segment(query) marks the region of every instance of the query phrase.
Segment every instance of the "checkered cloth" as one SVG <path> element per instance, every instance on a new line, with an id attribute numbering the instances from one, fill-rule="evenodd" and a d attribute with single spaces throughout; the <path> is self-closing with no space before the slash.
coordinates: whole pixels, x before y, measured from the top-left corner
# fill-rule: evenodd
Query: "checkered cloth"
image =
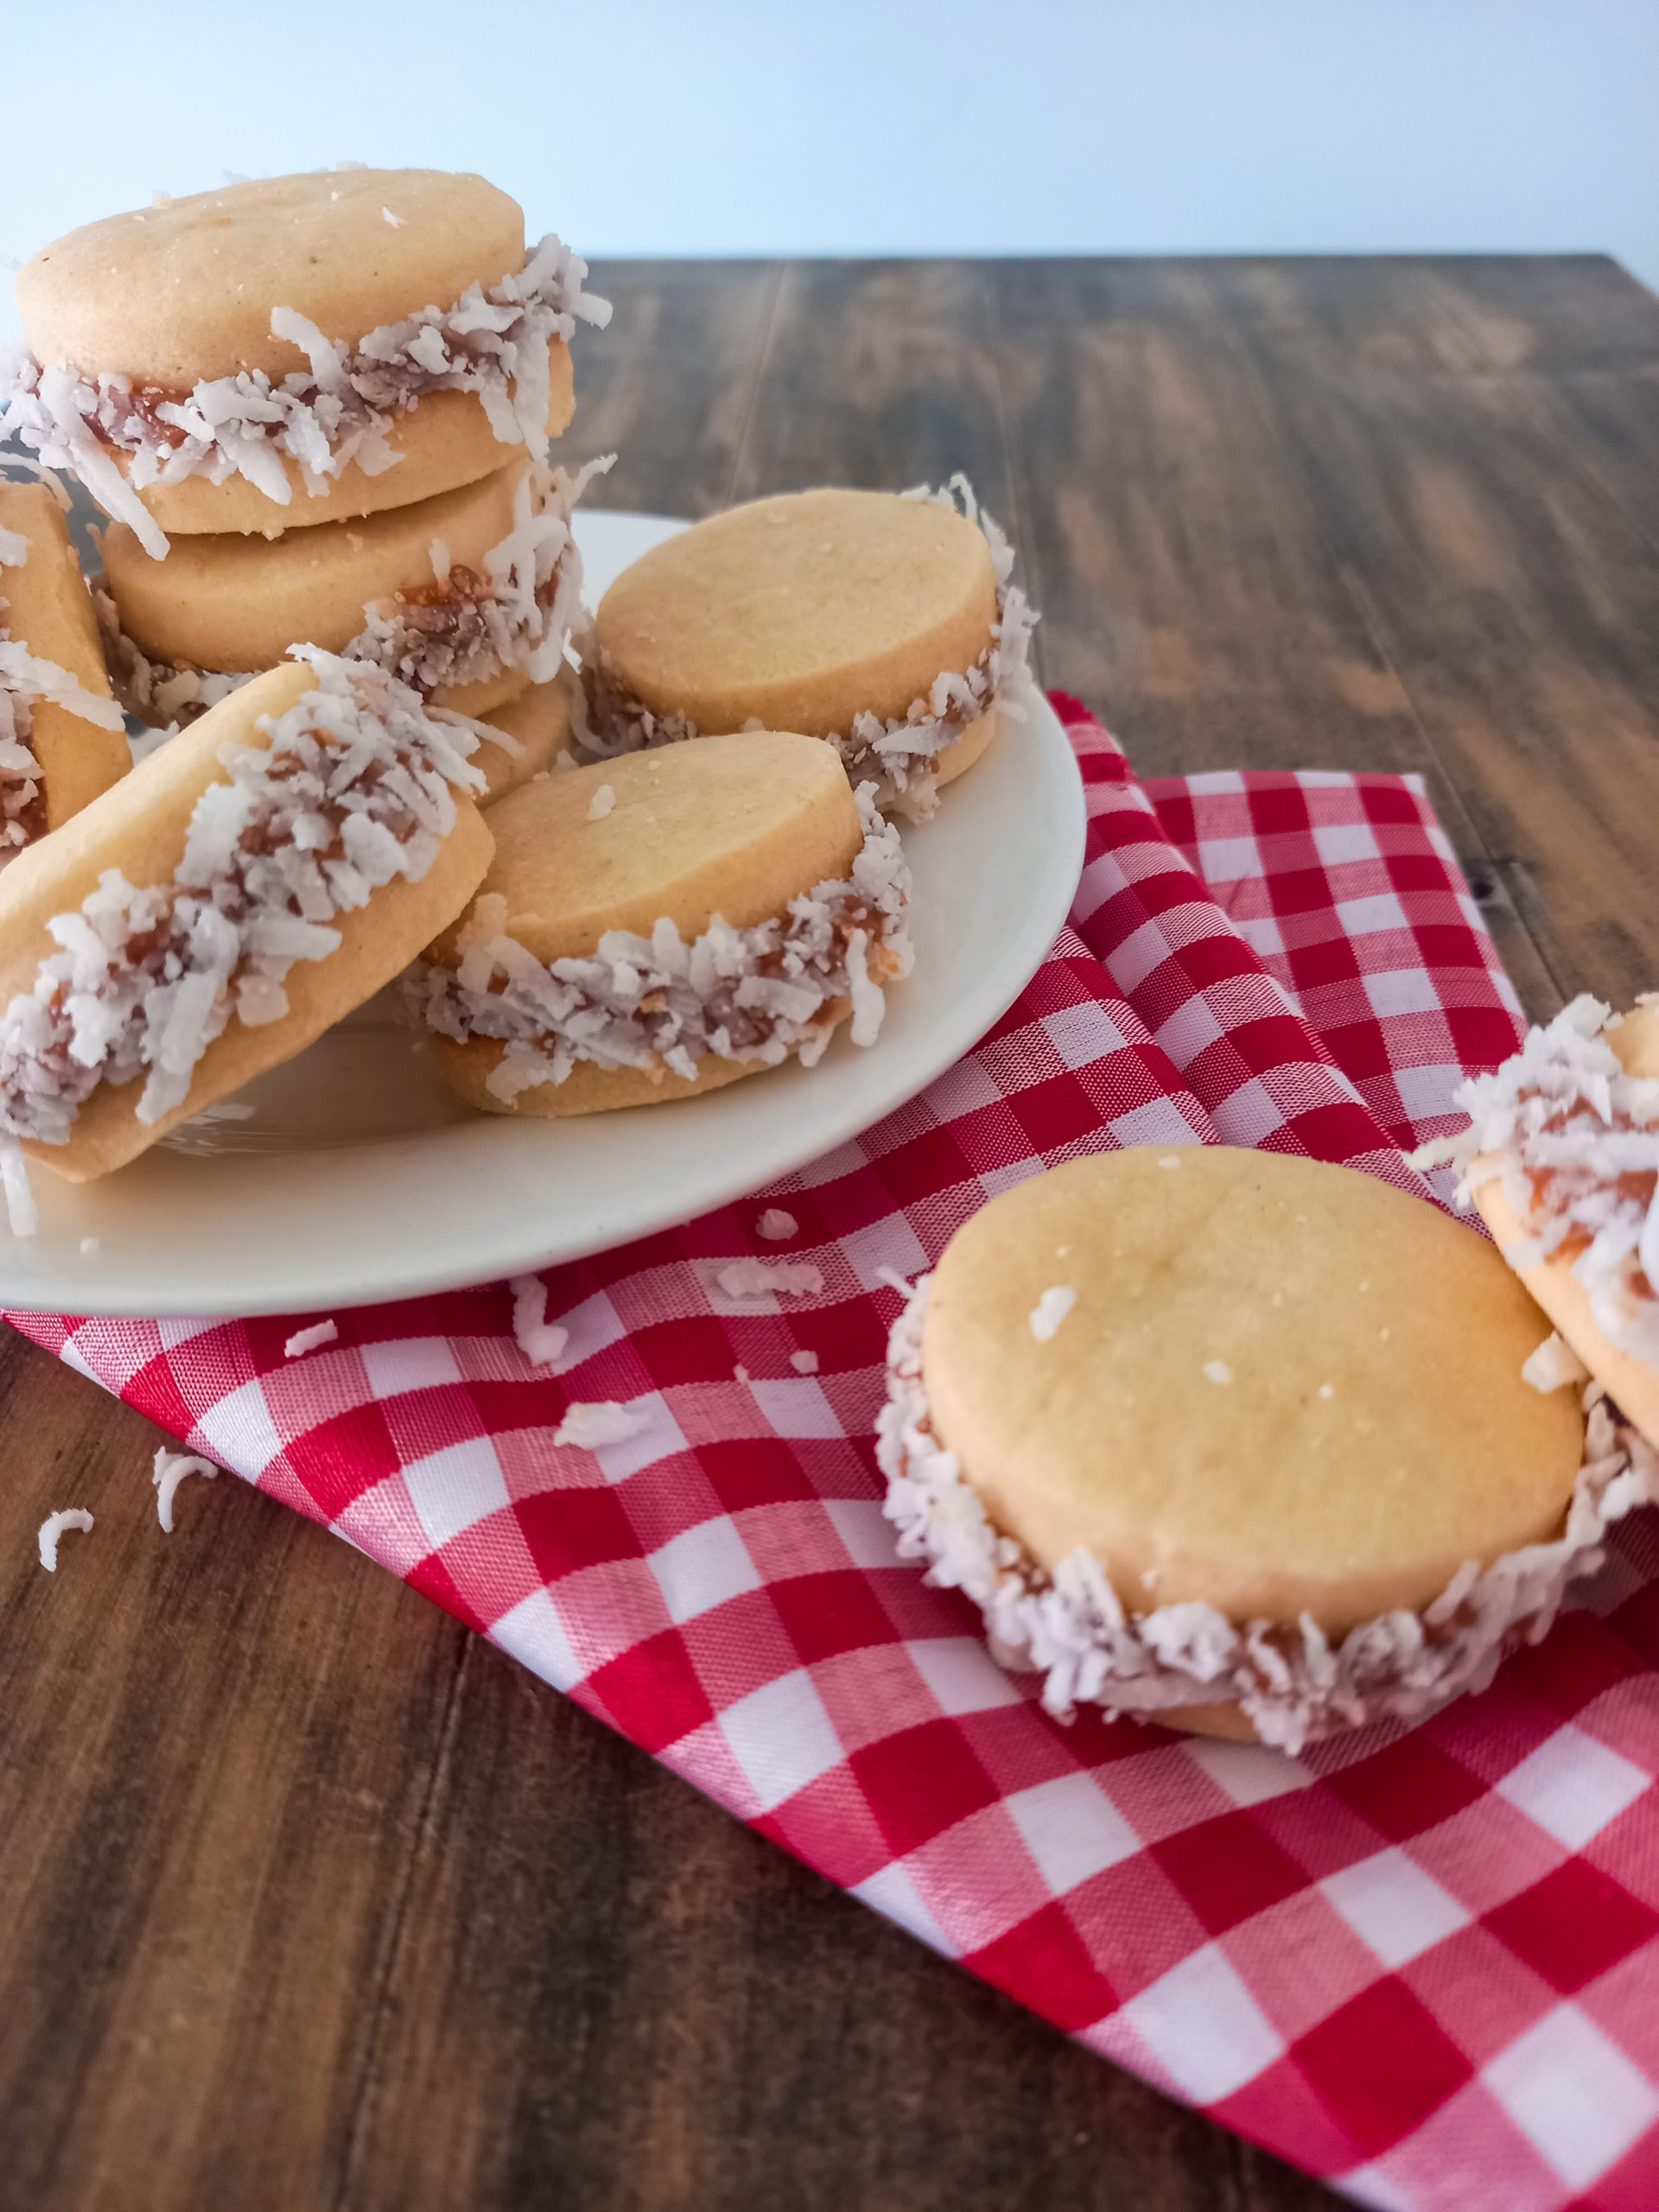
<path id="1" fill-rule="evenodd" d="M 1517 1007 L 1443 836 L 1413 781 L 1331 774 L 1208 774 L 1142 785 L 1084 710 L 1062 701 L 1088 785 L 1090 836 L 1072 924 L 1015 1007 L 974 1053 L 888 1121 L 765 1194 L 799 1224 L 786 1244 L 757 1238 L 760 1198 L 547 1275 L 548 1314 L 571 1332 L 556 1374 L 533 1371 L 516 1346 L 502 1286 L 340 1314 L 337 1344 L 285 1361 L 296 1319 L 95 1321 L 14 1314 L 15 1324 L 176 1434 L 349 1540 L 834 1881 L 1118 2063 L 1376 2207 L 1647 2212 L 1659 2199 L 1659 1694 L 1653 1516 L 1635 1516 L 1583 1609 L 1504 1668 L 1495 1688 L 1408 1734 L 1382 1728 L 1287 1758 L 1086 1714 L 1064 1727 L 985 1655 L 975 1612 L 896 1559 L 871 1447 L 887 1331 L 899 1302 L 881 1272 L 920 1270 L 984 1198 L 1045 1165 L 1119 1143 L 1230 1141 L 1341 1160 L 1421 1191 L 1400 1149 L 1447 1128 L 1453 1080 L 1506 1055 Z M 718 1279 L 733 1258 L 811 1259 L 822 1294 L 733 1297 Z M 550 1440 L 569 1402 L 627 1401 L 638 1433 L 590 1452 Z"/>

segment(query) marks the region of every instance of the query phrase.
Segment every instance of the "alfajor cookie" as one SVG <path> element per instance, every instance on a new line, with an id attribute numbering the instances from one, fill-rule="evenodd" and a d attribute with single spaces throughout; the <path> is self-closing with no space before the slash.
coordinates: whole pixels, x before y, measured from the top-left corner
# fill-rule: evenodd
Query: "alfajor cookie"
<path id="1" fill-rule="evenodd" d="M 470 912 L 433 945 L 410 987 L 422 1017 L 435 1032 L 440 1067 L 460 1097 L 486 1111 L 557 1116 L 685 1098 L 795 1057 L 814 1065 L 843 1020 L 858 1046 L 873 1044 L 882 1023 L 885 984 L 909 971 L 908 874 L 896 833 L 874 812 L 868 785 L 855 796 L 833 750 L 801 734 L 758 733 L 632 756 L 534 780 L 490 810 L 497 857 Z"/>
<path id="2" fill-rule="evenodd" d="M 127 772 L 130 759 L 121 711 L 111 695 L 92 610 L 57 500 L 45 484 L 0 478 L 0 864 L 68 819 Z"/>
<path id="3" fill-rule="evenodd" d="M 997 1655 L 1043 1672 L 1045 1703 L 1062 1715 L 1083 1701 L 1203 1732 L 1251 1736 L 1285 1748 L 1370 1720 L 1414 1721 L 1489 1681 L 1505 1649 L 1548 1629 L 1568 1581 L 1598 1564 L 1606 1523 L 1659 1492 L 1659 1460 L 1599 1405 L 1586 1418 L 1575 1389 L 1540 1390 L 1524 1374 L 1546 1325 L 1488 1243 L 1432 1205 L 1360 1173 L 1287 1155 L 1194 1146 L 1097 1154 L 1035 1177 L 993 1199 L 959 1229 L 894 1325 L 878 1448 L 902 1550 L 982 1605 Z"/>
<path id="4" fill-rule="evenodd" d="M 375 668 L 316 653 L 268 672 L 226 700 L 0 875 L 0 1154 L 15 1225 L 25 1234 L 31 1221 L 23 1155 L 81 1181 L 122 1166 L 190 1115 L 291 1056 L 394 977 L 432 935 L 461 912 L 484 875 L 493 843 L 471 795 L 482 780 L 467 760 L 475 741 L 465 727 L 429 720 L 414 693 Z"/>
<path id="5" fill-rule="evenodd" d="M 583 289 L 586 265 L 551 235 L 526 257 L 522 211 L 512 199 L 475 175 L 364 168 L 250 181 L 103 219 L 40 250 L 16 278 L 16 299 L 29 350 L 0 365 L 0 424 L 48 462 L 71 469 L 154 556 L 166 554 L 168 534 L 276 531 L 410 504 L 488 475 L 519 445 L 540 460 L 573 412 L 569 344 L 579 321 L 603 327 L 610 308 Z"/>
<path id="6" fill-rule="evenodd" d="M 404 508 L 277 537 L 218 535 L 181 540 L 165 565 L 151 561 L 132 531 L 115 524 L 104 534 L 104 577 L 94 591 L 110 664 L 128 709 L 156 726 L 187 721 L 302 642 L 374 663 L 442 708 L 481 715 L 557 672 L 581 609 L 582 566 L 571 531 L 571 510 L 593 475 L 611 465 L 609 456 L 570 477 L 524 459 L 474 483 Z"/>
<path id="7" fill-rule="evenodd" d="M 505 704 L 480 717 L 476 725 L 480 741 L 473 762 L 486 779 L 477 803 L 487 810 L 526 784 L 568 762 L 574 766 L 577 740 L 575 709 L 578 696 L 575 673 L 568 666 L 550 680 L 532 685 Z"/>
<path id="8" fill-rule="evenodd" d="M 1477 1207 L 1500 1248 L 1570 1352 L 1554 1347 L 1541 1362 L 1543 1376 L 1586 1373 L 1650 1444 L 1659 1446 L 1659 999 L 1643 999 L 1626 1015 L 1587 995 L 1576 999 L 1548 1026 L 1531 1029 L 1520 1050 L 1490 1075 L 1471 1078 L 1455 1096 L 1471 1120 L 1466 1132 L 1423 1148 L 1419 1165 L 1457 1164 L 1459 1200 Z"/>
<path id="9" fill-rule="evenodd" d="M 825 488 L 760 500 L 715 517 L 651 550 L 614 582 L 600 603 L 588 663 L 593 748 L 607 753 L 745 728 L 788 728 L 830 741 L 854 780 L 875 779 L 880 798 L 915 817 L 931 811 L 938 791 L 981 757 L 1001 724 L 1021 719 L 1033 612 L 1013 577 L 1013 550 L 959 476 L 947 493 L 884 493 Z"/>

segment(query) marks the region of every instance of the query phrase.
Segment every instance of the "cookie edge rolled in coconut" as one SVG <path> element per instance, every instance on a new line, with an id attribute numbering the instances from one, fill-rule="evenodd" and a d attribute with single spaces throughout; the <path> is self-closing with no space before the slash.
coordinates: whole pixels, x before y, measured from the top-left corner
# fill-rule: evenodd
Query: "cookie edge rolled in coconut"
<path id="1" fill-rule="evenodd" d="M 1061 1560 L 1051 1575 L 990 1522 L 957 1457 L 933 1436 L 922 1370 L 921 1335 L 932 1274 L 912 1285 L 888 1336 L 886 1400 L 877 1418 L 876 1458 L 887 1484 L 881 1510 L 897 1531 L 899 1557 L 927 1560 L 929 1581 L 963 1591 L 981 1609 L 993 1656 L 1012 1671 L 1041 1673 L 1045 1709 L 1066 1720 L 1080 1704 L 1099 1705 L 1108 1715 L 1181 1723 L 1180 1713 L 1235 1706 L 1253 1738 L 1294 1757 L 1308 1742 L 1380 1720 L 1416 1725 L 1460 1695 L 1484 1688 L 1510 1649 L 1547 1633 L 1571 1584 L 1601 1564 L 1605 1530 L 1637 1505 L 1659 1502 L 1659 1459 L 1593 1382 L 1586 1392 L 1586 1445 L 1560 1538 L 1463 1567 L 1431 1605 L 1357 1624 L 1333 1643 L 1306 1614 L 1294 1628 L 1259 1620 L 1239 1624 L 1210 1605 L 1188 1601 L 1134 1613 L 1121 1604 L 1102 1562 L 1084 1550 Z"/>
<path id="2" fill-rule="evenodd" d="M 486 653 L 459 677 L 424 671 L 421 665 L 438 652 L 405 618 L 407 586 L 364 604 L 364 626 L 339 649 L 342 657 L 379 667 L 415 690 L 432 708 L 478 718 L 507 704 L 523 690 L 551 680 L 568 664 L 571 638 L 582 629 L 583 569 L 574 528 L 574 514 L 590 484 L 615 464 L 614 453 L 596 457 L 575 472 L 531 466 L 515 487 L 513 526 L 483 554 L 479 565 L 493 587 L 487 604 L 500 605 L 511 595 L 515 607 Z M 122 626 L 119 607 L 105 576 L 98 576 L 90 587 L 111 679 L 124 708 L 166 740 L 264 671 L 207 671 L 151 657 Z M 444 585 L 452 571 L 447 547 L 435 538 L 429 552 L 435 582 Z M 535 577 L 541 555 L 549 544 L 554 548 L 546 578 Z"/>
<path id="3" fill-rule="evenodd" d="M 844 877 L 818 881 L 770 920 L 737 931 L 716 916 L 688 945 L 672 924 L 660 919 L 651 940 L 619 931 L 604 932 L 594 953 L 544 963 L 506 932 L 506 899 L 481 899 L 461 940 L 459 967 L 423 961 L 411 973 L 409 993 L 419 1020 L 435 1032 L 439 1067 L 459 1096 L 485 1111 L 559 1116 L 691 1096 L 796 1057 L 815 1065 L 840 1023 L 850 1019 L 855 1044 L 873 1045 L 883 1022 L 886 986 L 908 976 L 914 960 L 908 927 L 911 878 L 898 832 L 880 812 L 868 783 L 854 794 L 863 836 Z M 880 918 L 874 932 L 856 928 L 841 951 L 849 988 L 840 990 L 833 969 L 822 987 L 771 978 L 779 990 L 817 991 L 817 1005 L 799 1016 L 772 1015 L 768 1047 L 747 1052 L 723 1049 L 718 1029 L 677 1063 L 671 1053 L 642 1044 L 636 1057 L 615 1058 L 577 1036 L 563 1053 L 549 1054 L 542 1040 L 560 1036 L 558 1024 L 532 1007 L 518 1016 L 491 987 L 498 974 L 531 993 L 551 995 L 578 988 L 592 968 L 623 969 L 639 984 L 641 998 L 668 986 L 671 971 L 704 964 L 727 982 L 756 976 L 758 961 L 787 942 L 791 927 L 810 936 L 811 918 L 797 910 L 830 903 L 842 907 L 861 903 Z M 480 1013 L 520 1033 L 510 1038 L 474 1027 Z M 660 976 L 647 969 L 653 956 L 663 964 Z M 537 1103 L 522 1110 L 518 1100 L 528 1095 Z M 480 981 L 464 979 L 470 961 Z"/>
<path id="4" fill-rule="evenodd" d="M 1639 1172 L 1659 1173 L 1659 1077 L 1632 1073 L 1611 1041 L 1630 1018 L 1590 994 L 1581 994 L 1548 1023 L 1531 1026 L 1518 1049 L 1491 1072 L 1465 1079 L 1453 1094 L 1453 1103 L 1470 1116 L 1466 1128 L 1422 1147 L 1412 1157 L 1420 1168 L 1455 1167 L 1457 1205 L 1479 1212 L 1505 1260 L 1593 1378 L 1650 1445 L 1659 1447 L 1659 1283 L 1643 1255 L 1659 1267 L 1659 1184 L 1645 1209 L 1616 1188 L 1636 1152 L 1653 1155 Z M 1586 1109 L 1580 1160 L 1567 1159 L 1575 1146 L 1528 1125 L 1528 1101 L 1546 1098 L 1552 1084 L 1555 1101 Z M 1586 1185 L 1564 1209 L 1548 1203 L 1560 1172 L 1581 1171 Z M 1587 1239 L 1564 1259 L 1559 1247 Z M 1641 1122 L 1630 1110 L 1645 1105 L 1651 1118 Z"/>

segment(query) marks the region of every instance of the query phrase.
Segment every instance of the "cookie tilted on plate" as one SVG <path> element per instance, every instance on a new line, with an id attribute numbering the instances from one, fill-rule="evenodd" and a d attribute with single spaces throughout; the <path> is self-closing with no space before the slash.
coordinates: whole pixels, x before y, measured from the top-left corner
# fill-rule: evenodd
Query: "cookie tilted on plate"
<path id="1" fill-rule="evenodd" d="M 80 1182 L 132 1160 L 178 1122 L 293 1055 L 397 976 L 429 938 L 461 912 L 482 878 L 493 847 L 472 794 L 482 780 L 467 759 L 477 741 L 465 727 L 431 720 L 409 687 L 365 664 L 317 653 L 269 671 L 225 700 L 0 874 L 0 1156 L 15 1227 L 26 1233 L 32 1222 L 23 1155 Z"/>
<path id="2" fill-rule="evenodd" d="M 129 755 L 120 709 L 111 696 L 93 613 L 57 501 L 45 484 L 0 478 L 0 866 L 73 816 L 127 772 Z"/>
<path id="3" fill-rule="evenodd" d="M 637 754 L 536 779 L 490 810 L 497 855 L 470 912 L 432 946 L 410 986 L 449 1085 L 467 1103 L 490 1112 L 557 1117 L 686 1098 L 794 1058 L 815 1064 L 843 1020 L 858 1046 L 873 1044 L 882 1023 L 885 985 L 909 972 L 908 872 L 896 832 L 874 810 L 868 785 L 855 796 L 835 751 L 801 734 L 753 733 Z"/>
<path id="4" fill-rule="evenodd" d="M 1032 1178 L 986 1205 L 957 1231 L 894 1325 L 878 1450 L 902 1550 L 981 1605 L 998 1657 L 1044 1674 L 1044 1701 L 1063 1716 L 1082 1702 L 1205 1733 L 1252 1737 L 1287 1749 L 1371 1720 L 1415 1721 L 1489 1681 L 1506 1649 L 1548 1629 L 1568 1583 L 1599 1563 L 1606 1524 L 1659 1490 L 1659 1460 L 1606 1408 L 1537 1374 L 1545 1319 L 1488 1243 L 1434 1206 L 1359 1173 L 1283 1154 L 1195 1146 L 1101 1154 Z"/>
<path id="5" fill-rule="evenodd" d="M 832 743 L 854 783 L 874 779 L 880 800 L 916 817 L 932 811 L 938 791 L 980 759 L 1002 724 L 1020 720 L 1033 611 L 1013 576 L 1013 549 L 959 477 L 950 492 L 898 494 L 825 488 L 760 500 L 714 517 L 652 549 L 613 582 L 598 608 L 589 676 L 593 748 L 604 753 L 756 727 L 804 733 Z"/>
<path id="6" fill-rule="evenodd" d="M 18 276 L 16 296 L 29 350 L 0 366 L 0 424 L 48 462 L 70 469 L 155 557 L 164 556 L 170 534 L 276 531 L 375 512 L 452 490 L 499 470 L 518 446 L 541 460 L 573 412 L 569 343 L 580 320 L 603 327 L 609 307 L 584 292 L 585 264 L 550 235 L 526 256 L 523 213 L 512 199 L 474 175 L 355 168 L 247 181 L 95 222 L 39 251 Z"/>

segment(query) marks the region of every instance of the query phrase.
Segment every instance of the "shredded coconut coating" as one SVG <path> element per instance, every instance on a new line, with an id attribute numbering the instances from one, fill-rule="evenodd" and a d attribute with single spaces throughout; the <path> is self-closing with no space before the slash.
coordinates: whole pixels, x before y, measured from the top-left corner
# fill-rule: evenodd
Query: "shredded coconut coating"
<path id="1" fill-rule="evenodd" d="M 214 1463 L 197 1455 L 174 1453 L 163 1446 L 155 1453 L 151 1479 L 156 1489 L 158 1520 L 163 1533 L 174 1533 L 174 1501 L 181 1481 L 193 1475 L 215 1479 L 221 1471 Z"/>
<path id="2" fill-rule="evenodd" d="M 552 1366 L 567 1348 L 570 1333 L 568 1326 L 546 1321 L 547 1287 L 539 1276 L 532 1274 L 511 1279 L 507 1286 L 512 1295 L 512 1325 L 515 1340 L 528 1362 L 534 1366 Z"/>
<path id="3" fill-rule="evenodd" d="M 1005 1665 L 1043 1674 L 1043 1706 L 1064 1720 L 1082 1703 L 1142 1717 L 1191 1706 L 1236 1701 L 1262 1741 L 1295 1755 L 1309 1740 L 1372 1721 L 1419 1722 L 1460 1694 L 1485 1688 L 1510 1649 L 1542 1639 L 1572 1583 L 1600 1567 L 1606 1529 L 1639 1504 L 1659 1502 L 1659 1460 L 1595 1385 L 1586 1391 L 1586 1446 L 1560 1538 L 1509 1553 L 1484 1568 L 1470 1561 L 1422 1611 L 1398 1611 L 1355 1626 L 1334 1645 L 1306 1614 L 1294 1628 L 1258 1620 L 1239 1626 L 1210 1605 L 1188 1601 L 1134 1614 L 1124 1609 L 1099 1560 L 1080 1549 L 1048 1573 L 991 1522 L 957 1460 L 933 1435 L 921 1372 L 921 1332 L 931 1276 L 921 1277 L 889 1335 L 887 1402 L 878 1419 L 877 1457 L 888 1484 L 883 1511 L 898 1530 L 900 1556 L 927 1559 L 931 1582 L 964 1591 L 982 1611 L 993 1652 Z"/>
<path id="4" fill-rule="evenodd" d="M 1453 1095 L 1471 1119 L 1466 1131 L 1422 1147 L 1414 1157 L 1420 1167 L 1453 1164 L 1459 1168 L 1458 1203 L 1467 1206 L 1478 1185 L 1496 1176 L 1528 1235 L 1504 1252 L 1512 1265 L 1529 1268 L 1552 1260 L 1567 1266 L 1586 1290 L 1597 1327 L 1612 1344 L 1651 1365 L 1659 1363 L 1659 1080 L 1628 1075 L 1606 1036 L 1617 1019 L 1607 1004 L 1586 995 L 1574 999 L 1548 1026 L 1531 1028 L 1521 1049 L 1491 1074 L 1467 1079 Z"/>
<path id="5" fill-rule="evenodd" d="M 533 683 L 550 680 L 560 671 L 570 635 L 582 619 L 582 568 L 570 515 L 590 482 L 615 462 L 613 454 L 595 460 L 576 473 L 529 471 L 516 491 L 514 526 L 475 569 L 450 561 L 440 541 L 434 541 L 434 583 L 391 595 L 365 609 L 365 628 L 345 647 L 345 656 L 381 667 L 424 696 L 439 688 L 480 683 L 506 668 L 522 668 Z M 260 671 L 210 672 L 152 658 L 122 628 L 115 600 L 101 581 L 92 588 L 111 679 L 122 704 L 137 717 L 175 734 Z"/>
<path id="6" fill-rule="evenodd" d="M 40 365 L 22 347 L 0 354 L 0 433 L 14 435 L 45 462 L 72 470 L 111 515 L 128 524 L 155 558 L 165 556 L 168 541 L 137 493 L 199 474 L 217 484 L 239 474 L 276 504 L 288 505 L 292 495 L 284 461 L 295 462 L 308 495 L 321 496 L 349 465 L 381 474 L 400 459 L 387 439 L 396 416 L 435 391 L 469 391 L 481 402 L 498 441 L 526 447 L 539 461 L 547 456 L 550 344 L 571 340 L 579 321 L 602 329 L 611 318 L 609 303 L 585 291 L 586 263 L 550 233 L 518 271 L 486 292 L 475 283 L 448 309 L 429 306 L 406 320 L 373 330 L 350 349 L 291 308 L 273 308 L 270 330 L 306 353 L 310 365 L 274 382 L 263 371 L 201 381 L 188 391 L 133 385 L 126 377 L 102 372 L 91 380 L 63 364 Z M 124 475 L 112 456 L 119 453 L 130 462 Z"/>
<path id="7" fill-rule="evenodd" d="M 289 1359 L 300 1357 L 337 1341 L 339 1337 L 338 1323 L 331 1318 L 296 1332 L 287 1339 L 284 1345 L 284 1357 Z"/>
<path id="8" fill-rule="evenodd" d="M 71 1508 L 53 1512 L 42 1523 L 38 1533 L 38 1553 L 40 1564 L 46 1571 L 55 1573 L 58 1562 L 58 1548 L 61 1534 L 72 1530 L 91 1533 L 94 1526 L 94 1516 L 87 1510 Z"/>
<path id="9" fill-rule="evenodd" d="M 1016 556 L 1008 539 L 976 499 L 967 478 L 958 472 L 942 492 L 918 486 L 900 494 L 957 510 L 979 526 L 993 552 L 998 607 L 991 645 L 973 669 L 940 673 L 925 696 L 912 702 L 905 717 L 883 721 L 869 712 L 857 715 L 850 730 L 830 736 L 853 781 L 874 779 L 880 803 L 912 820 L 925 819 L 937 810 L 938 760 L 992 707 L 1012 722 L 1024 721 L 1031 633 L 1039 618 L 1022 588 L 1012 582 Z M 656 715 L 627 692 L 601 654 L 590 652 L 584 657 L 588 719 L 584 741 L 588 752 L 600 758 L 693 739 L 700 734 L 696 724 L 682 714 Z"/>
<path id="10" fill-rule="evenodd" d="M 56 916 L 48 927 L 58 950 L 41 962 L 34 985 L 0 1012 L 0 1165 L 17 1234 L 29 1234 L 19 1142 L 67 1143 L 80 1108 L 99 1086 L 143 1081 L 137 1118 L 156 1122 L 187 1098 L 201 1055 L 234 1018 L 252 1027 L 282 1020 L 289 1009 L 283 981 L 296 962 L 327 958 L 342 942 L 334 918 L 362 907 L 393 878 L 422 879 L 456 823 L 454 791 L 481 789 L 470 730 L 428 718 L 415 694 L 378 670 L 304 648 L 315 684 L 268 728 L 268 743 L 225 753 L 228 781 L 209 785 L 196 800 L 172 881 L 141 890 L 110 869 L 77 911 Z"/>
<path id="11" fill-rule="evenodd" d="M 564 957 L 546 965 L 506 932 L 507 901 L 497 893 L 480 898 L 461 936 L 458 969 L 417 963 L 408 986 L 414 1006 L 431 1028 L 454 1039 L 495 1039 L 506 1047 L 487 1084 L 505 1103 L 540 1084 L 563 1083 L 578 1062 L 696 1078 L 699 1062 L 710 1057 L 776 1065 L 794 1052 L 809 1065 L 823 1056 L 842 1006 L 850 1000 L 853 1042 L 872 1045 L 882 1024 L 885 982 L 909 973 L 913 956 L 906 925 L 910 876 L 897 833 L 876 811 L 872 785 L 857 792 L 865 838 L 847 880 L 824 882 L 791 901 L 785 917 L 739 931 L 718 917 L 688 946 L 671 920 L 659 918 L 650 938 L 608 931 L 592 956 Z"/>

